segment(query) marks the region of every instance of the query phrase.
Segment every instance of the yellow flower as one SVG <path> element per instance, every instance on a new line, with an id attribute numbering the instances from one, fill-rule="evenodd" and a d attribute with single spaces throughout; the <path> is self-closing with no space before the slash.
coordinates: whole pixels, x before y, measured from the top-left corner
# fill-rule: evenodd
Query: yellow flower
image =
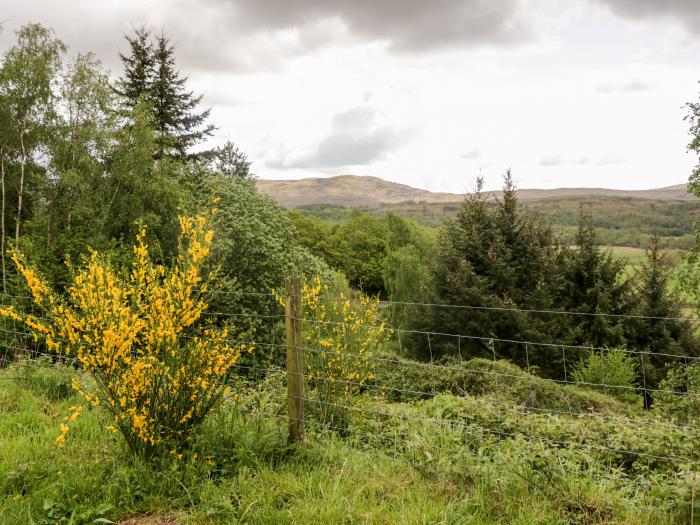
<path id="1" fill-rule="evenodd" d="M 49 351 L 73 356 L 94 381 L 83 383 L 75 378 L 70 385 L 92 408 L 103 404 L 114 416 L 114 424 L 109 426 L 110 431 L 124 433 L 130 446 L 137 452 L 148 453 L 167 443 L 183 442 L 191 434 L 190 427 L 200 421 L 212 405 L 211 400 L 222 400 L 227 393 L 225 381 L 243 351 L 252 351 L 253 345 L 229 343 L 227 330 L 201 329 L 199 322 L 208 305 L 203 297 L 213 276 L 204 272 L 202 267 L 211 250 L 214 234 L 207 226 L 207 216 L 180 217 L 182 251 L 171 269 L 151 262 L 145 240 L 147 230 L 143 226 L 137 234 L 130 273 L 124 279 L 97 252 L 92 252 L 84 267 L 77 271 L 64 301 L 59 301 L 36 273 L 24 266 L 18 253 L 13 254 L 13 260 L 30 288 L 35 302 L 46 311 L 42 316 L 27 315 L 8 306 L 0 306 L 0 316 L 25 323 L 35 340 L 43 339 Z M 76 421 L 84 407 L 73 407 L 65 422 Z M 57 443 L 64 444 L 68 426 L 63 423 Z"/>

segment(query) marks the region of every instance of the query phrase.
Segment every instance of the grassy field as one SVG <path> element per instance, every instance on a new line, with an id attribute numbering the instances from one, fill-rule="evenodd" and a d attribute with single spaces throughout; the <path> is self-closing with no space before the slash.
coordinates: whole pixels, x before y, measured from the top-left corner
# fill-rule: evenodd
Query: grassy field
<path id="1" fill-rule="evenodd" d="M 119 523 L 124 525 L 249 523 L 510 524 L 688 524 L 694 479 L 690 466 L 663 459 L 672 456 L 700 460 L 697 431 L 679 429 L 660 414 L 643 415 L 637 406 L 627 405 L 598 392 L 540 382 L 508 363 L 498 363 L 498 370 L 511 379 L 429 373 L 412 371 L 411 383 L 435 391 L 432 399 L 389 399 L 363 394 L 355 401 L 357 410 L 346 433 L 315 428 L 311 412 L 304 445 L 287 448 L 284 415 L 284 376 L 274 374 L 261 384 L 242 389 L 240 397 L 210 417 L 186 454 L 149 463 L 127 456 L 118 436 L 105 430 L 106 420 L 101 410 L 89 410 L 72 425 L 65 447 L 55 445 L 59 424 L 78 401 L 68 386 L 73 371 L 48 365 L 11 367 L 0 372 L 0 524 Z M 376 371 L 384 384 L 403 385 L 409 372 L 393 369 Z M 523 410 L 522 405 L 534 388 L 540 412 Z M 465 370 L 493 369 L 493 362 L 465 362 Z M 558 414 L 565 409 L 591 414 L 584 419 Z M 642 455 L 608 451 L 627 448 Z"/>

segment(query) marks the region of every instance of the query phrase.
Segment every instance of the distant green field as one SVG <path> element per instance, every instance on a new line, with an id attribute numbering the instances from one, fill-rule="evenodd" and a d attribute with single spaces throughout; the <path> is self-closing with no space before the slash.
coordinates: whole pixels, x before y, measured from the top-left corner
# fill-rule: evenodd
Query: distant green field
<path id="1" fill-rule="evenodd" d="M 641 248 L 625 246 L 602 246 L 602 248 L 611 251 L 614 257 L 621 259 L 625 259 L 630 265 L 637 266 L 645 260 L 646 256 L 645 249 Z M 687 252 L 686 250 L 671 248 L 663 250 L 663 252 L 668 262 L 674 266 L 679 264 Z"/>
<path id="2" fill-rule="evenodd" d="M 555 233 L 563 244 L 574 244 L 580 207 L 590 208 L 600 241 L 606 245 L 639 248 L 647 247 L 653 234 L 658 234 L 669 248 L 688 249 L 692 246 L 694 235 L 694 226 L 700 219 L 700 201 L 688 201 L 654 200 L 624 197 L 590 196 L 586 197 L 556 197 L 524 200 L 520 202 L 523 211 L 551 223 Z M 460 203 L 417 203 L 411 202 L 386 205 L 376 208 L 358 208 L 362 211 L 375 215 L 393 212 L 429 227 L 439 227 L 448 219 L 454 217 L 460 209 Z M 336 205 L 315 204 L 296 208 L 300 212 L 334 222 L 344 221 L 354 209 Z"/>

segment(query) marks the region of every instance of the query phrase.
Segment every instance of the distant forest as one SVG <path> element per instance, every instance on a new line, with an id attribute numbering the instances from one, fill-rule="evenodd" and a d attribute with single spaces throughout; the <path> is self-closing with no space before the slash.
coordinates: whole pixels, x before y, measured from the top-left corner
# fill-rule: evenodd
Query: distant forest
<path id="1" fill-rule="evenodd" d="M 597 228 L 599 242 L 604 245 L 646 248 L 654 235 L 658 235 L 664 247 L 688 250 L 692 247 L 695 238 L 694 227 L 700 217 L 700 202 L 692 201 L 658 200 L 623 197 L 591 196 L 587 197 L 555 197 L 521 200 L 518 205 L 524 213 L 550 221 L 556 235 L 563 244 L 575 244 L 580 205 L 591 210 L 593 225 Z M 362 211 L 375 215 L 380 215 L 389 211 L 411 219 L 424 226 L 438 227 L 448 218 L 454 217 L 460 209 L 460 203 L 425 203 L 405 202 L 405 203 L 386 205 L 379 208 L 357 208 Z M 352 212 L 352 208 L 334 205 L 314 204 L 297 207 L 297 211 L 329 221 L 344 221 Z M 494 207 L 497 202 L 493 201 L 489 204 Z"/>

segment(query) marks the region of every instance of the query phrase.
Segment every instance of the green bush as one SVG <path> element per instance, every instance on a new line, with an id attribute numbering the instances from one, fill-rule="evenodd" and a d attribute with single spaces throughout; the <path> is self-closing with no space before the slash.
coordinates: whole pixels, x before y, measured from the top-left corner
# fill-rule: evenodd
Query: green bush
<path id="1" fill-rule="evenodd" d="M 665 379 L 661 381 L 657 389 L 654 393 L 654 408 L 656 412 L 681 422 L 690 422 L 700 420 L 700 364 L 696 361 L 689 365 L 679 364 L 668 369 Z"/>
<path id="2" fill-rule="evenodd" d="M 600 470 L 620 469 L 636 476 L 647 476 L 652 472 L 673 477 L 683 463 L 699 461 L 700 453 L 695 445 L 700 437 L 698 430 L 677 427 L 671 422 L 648 419 L 642 415 L 635 418 L 609 417 L 605 414 L 590 413 L 583 417 L 572 417 L 567 414 L 537 413 L 522 407 L 493 404 L 486 398 L 462 397 L 445 394 L 413 404 L 399 403 L 386 405 L 380 401 L 367 402 L 354 421 L 355 434 L 366 440 L 365 446 L 396 449 L 422 463 L 426 463 L 440 469 L 459 469 L 459 461 L 469 461 L 474 454 L 500 455 L 502 447 L 519 440 L 525 441 L 529 447 L 555 451 L 561 460 L 574 458 L 582 468 L 587 462 L 595 462 Z"/>
<path id="3" fill-rule="evenodd" d="M 619 350 L 609 350 L 600 352 L 591 351 L 587 356 L 574 366 L 571 377 L 576 383 L 582 383 L 585 387 L 597 390 L 627 403 L 638 404 L 642 402 L 642 397 L 636 389 L 637 373 L 637 362 L 631 355 Z"/>
<path id="4" fill-rule="evenodd" d="M 377 366 L 372 390 L 381 394 L 388 402 L 408 402 L 431 398 L 438 394 L 449 393 L 460 396 L 486 397 L 493 404 L 524 406 L 535 412 L 608 413 L 628 414 L 632 411 L 630 407 L 602 393 L 571 385 L 565 385 L 530 374 L 511 363 L 503 360 L 495 361 L 478 358 L 460 362 L 454 359 L 444 359 L 434 364 L 401 359 L 396 356 L 384 356 Z"/>

